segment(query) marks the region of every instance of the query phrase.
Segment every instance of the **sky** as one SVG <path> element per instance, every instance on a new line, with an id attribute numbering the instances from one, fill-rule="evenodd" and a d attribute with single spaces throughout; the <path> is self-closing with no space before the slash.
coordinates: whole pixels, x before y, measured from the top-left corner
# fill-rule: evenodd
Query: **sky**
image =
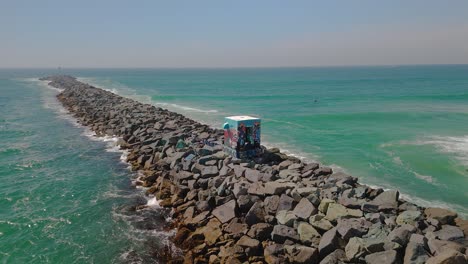
<path id="1" fill-rule="evenodd" d="M 433 1 L 429 0 L 381 1 L 377 0 L 335 1 L 288 1 L 264 0 L 208 1 L 203 0 L 183 1 L 176 0 L 160 1 L 82 0 L 78 1 L 56 0 L 27 1 L 19 0 L 0 0 L 0 68 L 38 68 L 43 67 L 110 68 L 264 67 L 383 65 L 430 64 L 468 64 L 468 0 Z"/>

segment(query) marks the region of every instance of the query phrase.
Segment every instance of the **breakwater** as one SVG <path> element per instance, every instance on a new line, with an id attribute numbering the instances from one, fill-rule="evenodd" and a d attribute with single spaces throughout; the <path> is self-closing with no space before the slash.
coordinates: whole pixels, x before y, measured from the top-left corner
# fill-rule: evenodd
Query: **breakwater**
<path id="1" fill-rule="evenodd" d="M 64 90 L 57 97 L 77 120 L 100 135 L 115 135 L 121 138 L 119 145 L 129 151 L 128 160 L 133 169 L 142 172 L 141 184 L 147 188 L 148 195 L 155 195 L 162 206 L 174 209 L 173 217 L 177 232 L 173 240 L 184 252 L 183 256 L 173 256 L 170 261 L 192 263 L 237 263 L 241 262 L 274 263 L 316 263 L 361 262 L 376 263 L 385 260 L 389 263 L 439 263 L 443 260 L 465 262 L 467 222 L 457 217 L 456 213 L 437 208 L 424 208 L 400 199 L 398 191 L 375 189 L 359 184 L 357 178 L 341 173 L 333 173 L 332 169 L 314 163 L 306 165 L 298 159 L 281 153 L 278 149 L 265 149 L 262 156 L 252 161 L 233 160 L 222 151 L 223 132 L 191 120 L 179 114 L 116 95 L 80 82 L 69 76 L 44 77 L 53 86 Z"/>

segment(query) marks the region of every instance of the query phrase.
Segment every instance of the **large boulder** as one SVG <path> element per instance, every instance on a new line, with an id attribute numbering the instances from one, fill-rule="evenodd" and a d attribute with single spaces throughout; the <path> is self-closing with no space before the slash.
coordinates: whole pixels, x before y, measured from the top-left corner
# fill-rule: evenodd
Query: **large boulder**
<path id="1" fill-rule="evenodd" d="M 236 200 L 232 200 L 214 209 L 212 213 L 221 223 L 225 223 L 229 221 L 235 217 L 236 215 Z"/>
<path id="2" fill-rule="evenodd" d="M 413 225 L 419 220 L 421 216 L 421 212 L 419 211 L 405 211 L 398 215 L 398 216 L 396 219 L 396 223 L 399 225 L 408 224 Z"/>
<path id="3" fill-rule="evenodd" d="M 439 239 L 444 240 L 450 240 L 450 241 L 459 239 L 464 237 L 464 235 L 463 231 L 459 228 L 455 226 L 449 225 L 443 225 L 441 229 L 440 230 L 435 232 L 435 234 Z"/>
<path id="4" fill-rule="evenodd" d="M 390 232 L 387 238 L 389 242 L 395 242 L 402 246 L 406 246 L 408 242 L 411 235 L 415 232 L 416 232 L 416 228 L 414 226 L 408 225 L 403 225 L 401 226 L 396 228 Z"/>
<path id="5" fill-rule="evenodd" d="M 302 198 L 296 206 L 293 211 L 294 214 L 299 218 L 304 220 L 309 218 L 311 215 L 316 213 L 318 211 L 317 210 L 311 202 L 306 198 Z"/>
<path id="6" fill-rule="evenodd" d="M 316 229 L 314 228 L 309 224 L 305 222 L 300 222 L 298 225 L 297 231 L 299 235 L 301 242 L 307 245 L 318 245 L 320 241 L 320 235 Z"/>
<path id="7" fill-rule="evenodd" d="M 260 245 L 261 247 L 259 240 L 250 238 L 249 236 L 244 235 L 237 241 L 236 245 L 243 247 L 247 255 L 250 256 L 259 255 L 260 251 Z"/>
<path id="8" fill-rule="evenodd" d="M 278 206 L 279 206 L 280 197 L 277 195 L 272 195 L 274 196 L 269 196 L 265 198 L 264 203 L 265 212 L 272 215 L 276 214 Z"/>
<path id="9" fill-rule="evenodd" d="M 277 222 L 280 224 L 288 226 L 293 227 L 294 222 L 297 220 L 297 216 L 292 212 L 283 210 L 284 211 L 279 211 L 276 216 Z"/>
<path id="10" fill-rule="evenodd" d="M 427 218 L 432 218 L 436 219 L 442 224 L 452 224 L 457 216 L 458 215 L 454 212 L 446 209 L 439 208 L 435 208 L 431 207 L 425 209 L 424 212 Z"/>
<path id="11" fill-rule="evenodd" d="M 389 251 L 378 252 L 367 255 L 365 258 L 366 263 L 371 264 L 395 264 L 399 263 L 397 251 L 393 250 L 387 250 Z"/>
<path id="12" fill-rule="evenodd" d="M 464 264 L 468 263 L 468 259 L 467 256 L 455 250 L 448 249 L 435 256 L 428 259 L 426 263 L 429 264 Z"/>
<path id="13" fill-rule="evenodd" d="M 334 203 L 330 203 L 328 206 L 327 212 L 326 214 L 326 218 L 331 221 L 336 221 L 338 218 L 343 217 L 349 218 L 350 217 L 362 217 L 363 215 L 362 211 L 358 209 L 349 209 L 345 207 L 342 205 Z"/>
<path id="14" fill-rule="evenodd" d="M 271 235 L 273 228 L 273 226 L 269 224 L 265 223 L 258 223 L 253 225 L 252 225 L 250 229 L 247 234 L 249 236 L 258 240 L 263 241 L 269 238 Z"/>
<path id="15" fill-rule="evenodd" d="M 319 243 L 319 252 L 321 257 L 324 257 L 339 248 L 339 238 L 336 229 L 337 228 L 333 228 L 328 231 L 324 233 Z"/>
<path id="16" fill-rule="evenodd" d="M 299 264 L 312 264 L 317 263 L 319 258 L 318 254 L 318 250 L 315 248 L 307 247 L 305 246 L 293 245 L 291 246 L 285 246 L 286 251 L 292 263 Z"/>
<path id="17" fill-rule="evenodd" d="M 316 214 L 318 215 L 314 215 L 309 218 L 309 223 L 315 228 L 324 232 L 329 230 L 334 227 L 331 223 L 331 222 L 325 219 L 323 215 L 320 215 Z"/>
<path id="18" fill-rule="evenodd" d="M 288 211 L 292 209 L 293 207 L 294 199 L 289 196 L 285 194 L 282 194 L 280 197 L 279 203 L 278 206 L 277 211 L 287 210 Z"/>
<path id="19" fill-rule="evenodd" d="M 265 211 L 263 207 L 263 203 L 262 201 L 259 201 L 255 202 L 247 213 L 245 217 L 245 222 L 250 226 L 251 226 L 260 222 L 264 222 L 265 220 Z"/>
<path id="20" fill-rule="evenodd" d="M 372 204 L 377 205 L 379 210 L 383 211 L 391 209 L 397 209 L 398 207 L 399 192 L 396 190 L 387 190 L 378 195 L 372 202 Z"/>
<path id="21" fill-rule="evenodd" d="M 367 221 L 363 218 L 344 218 L 338 220 L 337 229 L 338 233 L 340 234 L 343 239 L 347 240 L 351 238 L 356 236 L 361 237 L 365 234 L 366 234 L 368 230 L 371 225 L 371 223 Z"/>
<path id="22" fill-rule="evenodd" d="M 404 264 L 421 264 L 426 263 L 426 262 L 429 257 L 429 255 L 427 251 L 424 246 L 424 244 L 412 242 L 409 242 L 405 250 L 404 260 Z"/>
<path id="23" fill-rule="evenodd" d="M 345 248 L 345 252 L 347 257 L 349 261 L 354 261 L 368 254 L 368 252 L 366 249 L 365 244 L 363 239 L 358 237 L 352 237 L 347 244 Z"/>
<path id="24" fill-rule="evenodd" d="M 295 229 L 284 225 L 275 225 L 271 234 L 271 239 L 276 242 L 279 243 L 284 243 L 286 240 L 299 241 L 299 237 Z"/>

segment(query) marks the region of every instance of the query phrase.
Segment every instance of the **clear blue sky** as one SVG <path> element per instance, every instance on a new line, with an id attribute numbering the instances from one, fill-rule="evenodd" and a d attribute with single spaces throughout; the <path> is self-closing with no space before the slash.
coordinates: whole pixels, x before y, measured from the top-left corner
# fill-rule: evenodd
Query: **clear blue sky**
<path id="1" fill-rule="evenodd" d="M 451 64 L 468 63 L 468 0 L 433 1 L 375 1 L 219 1 L 126 1 L 114 0 L 46 1 L 0 0 L 0 67 L 140 67 L 218 67 L 368 65 L 423 64 Z"/>

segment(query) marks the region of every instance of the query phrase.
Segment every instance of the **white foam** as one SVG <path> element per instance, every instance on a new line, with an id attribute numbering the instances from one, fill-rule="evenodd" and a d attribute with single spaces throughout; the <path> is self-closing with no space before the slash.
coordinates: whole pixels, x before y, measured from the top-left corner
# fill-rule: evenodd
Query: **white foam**
<path id="1" fill-rule="evenodd" d="M 455 137 L 456 136 L 430 136 L 423 139 L 412 141 L 405 140 L 399 141 L 395 143 L 384 143 L 379 146 L 383 148 L 390 147 L 396 145 L 413 145 L 417 146 L 430 145 L 435 146 L 437 150 L 441 153 L 450 154 L 463 165 L 468 166 L 468 135 Z"/>
<path id="2" fill-rule="evenodd" d="M 160 207 L 159 201 L 155 198 L 157 197 L 153 197 L 149 199 L 148 198 L 147 204 L 148 206 L 153 207 Z"/>
<path id="3" fill-rule="evenodd" d="M 436 180 L 431 176 L 427 175 L 423 175 L 418 173 L 414 171 L 411 172 L 417 177 L 415 178 L 417 178 L 427 182 L 434 185 L 439 185 L 437 184 L 436 184 Z"/>

